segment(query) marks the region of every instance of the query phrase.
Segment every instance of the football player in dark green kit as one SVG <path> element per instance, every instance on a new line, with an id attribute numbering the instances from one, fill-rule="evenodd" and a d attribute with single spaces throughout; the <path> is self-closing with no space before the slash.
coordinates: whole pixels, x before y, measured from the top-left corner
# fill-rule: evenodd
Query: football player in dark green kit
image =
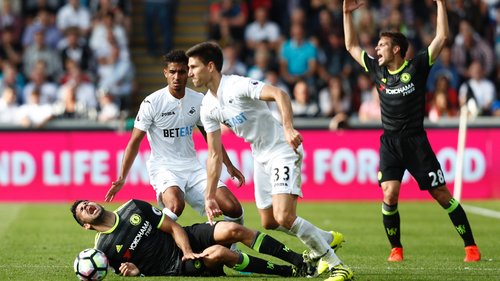
<path id="1" fill-rule="evenodd" d="M 97 203 L 85 200 L 78 200 L 71 206 L 71 211 L 76 221 L 85 229 L 98 231 L 95 241 L 95 247 L 105 253 L 108 258 L 111 267 L 119 274 L 126 276 L 215 276 L 224 275 L 223 266 L 225 265 L 238 271 L 277 275 L 289 277 L 303 277 L 313 274 L 316 269 L 305 263 L 301 254 L 296 253 L 275 239 L 267 235 L 233 222 L 220 221 L 214 224 L 195 224 L 190 226 L 182 227 L 155 207 L 148 203 L 140 200 L 131 200 L 121 206 L 114 212 L 109 211 Z M 241 252 L 231 251 L 228 246 L 239 241 L 258 252 L 276 257 L 292 265 L 280 265 Z"/>
<path id="2" fill-rule="evenodd" d="M 382 32 L 376 48 L 376 57 L 371 57 L 360 47 L 352 20 L 352 12 L 364 4 L 356 0 L 345 0 L 343 6 L 345 42 L 346 48 L 354 59 L 369 73 L 374 81 L 380 98 L 383 128 L 384 132 L 380 139 L 380 161 L 378 179 L 384 195 L 382 210 L 384 227 L 392 248 L 388 261 L 403 261 L 403 248 L 400 238 L 400 218 L 397 206 L 403 175 L 407 169 L 418 183 L 421 190 L 427 190 L 431 195 L 447 212 L 454 226 L 464 242 L 466 255 L 464 261 L 469 262 L 479 261 L 481 257 L 479 250 L 475 243 L 470 225 L 462 206 L 452 196 L 446 185 L 444 175 L 436 156 L 429 143 L 423 124 L 425 113 L 425 87 L 427 78 L 432 65 L 438 57 L 449 36 L 448 23 L 445 0 L 434 0 L 437 5 L 437 20 L 436 35 L 428 47 L 416 54 L 414 58 L 409 60 L 404 59 L 409 45 L 407 38 L 401 33 L 392 31 Z"/>

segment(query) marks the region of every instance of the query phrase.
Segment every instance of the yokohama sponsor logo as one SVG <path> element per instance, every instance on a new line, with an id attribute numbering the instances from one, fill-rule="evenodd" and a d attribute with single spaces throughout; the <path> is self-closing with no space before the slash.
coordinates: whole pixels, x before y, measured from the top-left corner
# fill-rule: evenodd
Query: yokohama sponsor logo
<path id="1" fill-rule="evenodd" d="M 145 221 L 144 225 L 141 228 L 131 244 L 129 248 L 131 250 L 135 250 L 138 244 L 141 240 L 144 235 L 147 236 L 148 236 L 151 231 L 151 226 L 149 222 L 150 221 Z"/>
<path id="2" fill-rule="evenodd" d="M 397 94 L 401 94 L 404 96 L 408 95 L 415 91 L 415 87 L 413 83 L 411 83 L 405 86 L 393 89 L 386 88 L 385 93 L 391 95 Z"/>

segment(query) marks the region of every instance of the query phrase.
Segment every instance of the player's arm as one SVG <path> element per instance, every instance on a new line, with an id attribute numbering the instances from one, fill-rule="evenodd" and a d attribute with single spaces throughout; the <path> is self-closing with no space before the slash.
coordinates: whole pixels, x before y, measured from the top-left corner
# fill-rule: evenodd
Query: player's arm
<path id="1" fill-rule="evenodd" d="M 147 133 L 134 127 L 131 136 L 124 153 L 120 170 L 119 175 L 117 180 L 113 182 L 105 197 L 105 201 L 109 202 L 113 200 L 114 196 L 120 191 L 124 184 L 127 176 L 138 153 L 140 145 L 143 139 L 146 134 Z"/>
<path id="2" fill-rule="evenodd" d="M 182 251 L 184 255 L 183 259 L 193 259 L 199 257 L 193 253 L 187 234 L 183 228 L 169 217 L 163 214 L 163 219 L 159 227 L 160 230 L 172 236 L 176 244 Z"/>
<path id="3" fill-rule="evenodd" d="M 284 131 L 287 142 L 295 149 L 300 145 L 302 141 L 302 137 L 298 131 L 294 129 L 293 124 L 293 116 L 290 98 L 288 94 L 276 87 L 269 85 L 265 85 L 262 89 L 260 95 L 260 99 L 266 101 L 275 101 L 280 112 L 282 117 L 282 124 L 284 128 Z"/>
<path id="4" fill-rule="evenodd" d="M 210 223 L 212 224 L 215 217 L 222 215 L 222 212 L 219 207 L 215 197 L 218 182 L 220 177 L 222 165 L 223 153 L 221 138 L 221 130 L 219 129 L 212 132 L 207 133 L 208 155 L 206 166 L 207 166 L 207 185 L 205 193 L 205 208 L 207 217 Z"/>
<path id="5" fill-rule="evenodd" d="M 364 67 L 364 64 L 362 56 L 362 49 L 359 44 L 359 41 L 356 34 L 355 29 L 352 18 L 352 12 L 357 9 L 365 3 L 358 3 L 358 0 L 344 0 L 343 7 L 343 20 L 345 40 L 345 45 L 347 50 L 351 55 L 360 65 Z"/>
<path id="6" fill-rule="evenodd" d="M 449 30 L 447 13 L 445 0 L 434 0 L 437 5 L 437 15 L 436 34 L 434 38 L 430 44 L 428 48 L 429 53 L 431 57 L 431 62 L 434 62 L 438 57 L 441 51 L 445 45 L 449 37 Z"/>
<path id="7" fill-rule="evenodd" d="M 237 179 L 239 183 L 239 187 L 241 187 L 245 182 L 245 178 L 241 172 L 233 165 L 222 143 L 222 161 L 226 167 L 229 174 L 233 179 Z M 206 142 L 207 140 L 207 134 L 203 126 L 198 126 L 198 128 L 202 134 L 205 140 Z"/>

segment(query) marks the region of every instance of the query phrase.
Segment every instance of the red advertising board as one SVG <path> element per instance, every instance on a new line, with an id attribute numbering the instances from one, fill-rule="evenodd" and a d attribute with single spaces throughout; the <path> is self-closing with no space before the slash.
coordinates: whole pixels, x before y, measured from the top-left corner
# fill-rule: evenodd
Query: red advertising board
<path id="1" fill-rule="evenodd" d="M 130 137 L 130 133 L 79 131 L 81 132 L 0 132 L 0 201 L 67 201 L 84 198 L 94 200 L 102 200 L 110 184 L 116 177 L 124 149 Z M 377 182 L 379 137 L 382 131 L 376 130 L 355 130 L 339 132 L 319 131 L 303 131 L 305 157 L 303 167 L 303 200 L 381 200 L 381 194 Z M 500 198 L 500 175 L 494 168 L 499 167 L 500 150 L 494 144 L 500 142 L 500 129 L 470 129 L 468 132 L 464 160 L 462 199 Z M 224 144 L 233 162 L 246 176 L 247 185 L 237 189 L 224 171 L 222 177 L 239 199 L 245 201 L 253 201 L 253 162 L 249 145 L 230 133 L 223 135 Z M 149 145 L 145 139 L 124 188 L 117 196 L 116 200 L 127 200 L 131 198 L 154 200 L 154 193 L 149 184 L 146 162 L 149 156 Z M 433 129 L 428 131 L 428 136 L 442 166 L 450 189 L 453 189 L 456 161 L 457 129 Z M 421 192 L 412 177 L 407 174 L 404 179 L 404 184 L 401 193 L 401 199 L 429 199 L 427 192 Z M 195 134 L 195 142 L 200 160 L 204 163 L 206 158 L 206 144 L 200 134 Z"/>

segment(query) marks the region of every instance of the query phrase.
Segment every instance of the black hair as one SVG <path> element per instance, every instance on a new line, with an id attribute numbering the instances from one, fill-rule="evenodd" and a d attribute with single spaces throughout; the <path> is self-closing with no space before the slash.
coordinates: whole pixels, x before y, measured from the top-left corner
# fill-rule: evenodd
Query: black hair
<path id="1" fill-rule="evenodd" d="M 380 37 L 387 37 L 391 39 L 391 44 L 394 46 L 399 46 L 400 48 L 400 53 L 402 58 L 405 58 L 406 54 L 407 51 L 409 47 L 409 43 L 405 35 L 399 32 L 385 31 L 380 33 Z"/>
<path id="2" fill-rule="evenodd" d="M 75 220 L 82 226 L 83 226 L 83 222 L 77 217 L 76 212 L 77 206 L 82 202 L 89 201 L 87 200 L 76 200 L 72 205 L 70 209 L 72 213 Z"/>
<path id="3" fill-rule="evenodd" d="M 220 47 L 217 43 L 213 42 L 202 42 L 190 48 L 186 53 L 187 57 L 195 57 L 199 59 L 206 65 L 210 62 L 213 62 L 218 72 L 221 72 L 223 63 L 223 55 L 222 51 Z"/>
<path id="4" fill-rule="evenodd" d="M 166 67 L 171 63 L 181 63 L 186 65 L 187 67 L 188 63 L 188 58 L 183 50 L 172 50 L 165 55 L 163 56 L 164 62 L 164 66 Z"/>

